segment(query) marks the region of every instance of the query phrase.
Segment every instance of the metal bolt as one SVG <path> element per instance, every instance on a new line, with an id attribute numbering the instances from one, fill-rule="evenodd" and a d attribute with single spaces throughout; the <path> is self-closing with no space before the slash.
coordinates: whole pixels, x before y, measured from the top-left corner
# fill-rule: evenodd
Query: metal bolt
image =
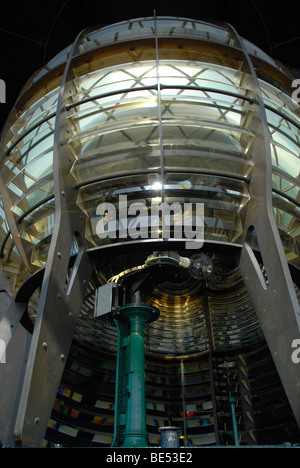
<path id="1" fill-rule="evenodd" d="M 36 425 L 37 424 L 38 424 L 40 420 L 39 417 L 36 417 L 34 421 Z"/>
<path id="2" fill-rule="evenodd" d="M 59 252 L 58 251 L 57 256 L 60 260 L 61 258 L 61 253 Z"/>
<path id="3" fill-rule="evenodd" d="M 63 353 L 62 355 L 61 353 L 60 358 L 63 362 L 65 358 L 64 354 Z"/>
<path id="4" fill-rule="evenodd" d="M 46 351 L 47 347 L 47 343 L 45 342 L 44 341 L 42 345 L 43 349 L 45 349 Z"/>

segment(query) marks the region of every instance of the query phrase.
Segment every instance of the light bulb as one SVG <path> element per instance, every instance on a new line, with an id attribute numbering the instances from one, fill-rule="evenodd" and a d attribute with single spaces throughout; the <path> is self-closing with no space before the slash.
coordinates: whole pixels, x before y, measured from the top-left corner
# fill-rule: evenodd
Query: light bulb
<path id="1" fill-rule="evenodd" d="M 162 183 L 159 181 L 155 181 L 151 186 L 152 189 L 155 190 L 161 190 L 162 188 Z"/>
<path id="2" fill-rule="evenodd" d="M 198 279 L 204 278 L 205 276 L 210 274 L 212 271 L 213 267 L 212 263 L 211 258 L 204 254 L 205 253 L 201 253 L 199 254 L 193 255 L 190 259 L 190 265 L 188 269 L 189 272 L 192 277 Z"/>

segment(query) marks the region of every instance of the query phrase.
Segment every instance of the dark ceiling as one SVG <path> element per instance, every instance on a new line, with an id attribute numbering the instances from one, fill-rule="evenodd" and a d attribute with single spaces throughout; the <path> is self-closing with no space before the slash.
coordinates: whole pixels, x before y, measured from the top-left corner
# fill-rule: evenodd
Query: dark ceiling
<path id="1" fill-rule="evenodd" d="M 32 74 L 57 53 L 74 40 L 78 33 L 86 27 L 96 25 L 101 26 L 128 19 L 153 15 L 154 9 L 157 16 L 178 16 L 203 20 L 221 20 L 232 24 L 240 35 L 253 42 L 274 58 L 278 59 L 290 67 L 300 69 L 300 50 L 299 11 L 299 2 L 293 1 L 283 3 L 264 0 L 208 0 L 204 1 L 198 0 L 129 0 L 125 1 L 115 0 L 52 0 L 47 2 L 13 1 L 5 2 L 5 8 L 0 20 L 0 36 L 2 45 L 0 78 L 6 82 L 6 103 L 0 105 L 0 125 L 2 126 L 23 85 Z"/>

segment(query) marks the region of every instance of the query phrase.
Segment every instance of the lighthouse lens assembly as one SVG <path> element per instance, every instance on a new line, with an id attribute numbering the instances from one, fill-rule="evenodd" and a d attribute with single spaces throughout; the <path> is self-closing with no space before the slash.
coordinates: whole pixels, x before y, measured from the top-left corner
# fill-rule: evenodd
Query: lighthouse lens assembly
<path id="1" fill-rule="evenodd" d="M 127 413 L 136 416 L 127 421 L 127 444 L 133 443 L 136 429 L 149 446 L 160 447 L 163 427 L 179 428 L 181 446 L 279 445 L 286 442 L 299 443 L 299 381 L 291 356 L 298 331 L 300 210 L 299 155 L 300 109 L 293 97 L 290 72 L 226 23 L 209 23 L 192 19 L 153 16 L 88 28 L 78 34 L 77 39 L 28 80 L 8 118 L 1 135 L 0 192 L 1 297 L 11 298 L 11 306 L 3 314 L 0 331 L 10 342 L 5 351 L 5 360 L 18 368 L 10 373 L 11 366 L 1 366 L 6 387 L 20 390 L 0 399 L 0 420 L 11 426 L 11 439 L 26 440 L 27 446 L 112 447 L 117 420 L 121 441 Z M 129 342 L 137 349 L 143 349 L 144 362 L 139 362 L 139 379 L 143 379 L 145 400 L 139 395 L 140 412 L 134 408 L 135 400 L 126 397 L 128 372 L 120 390 L 117 369 L 128 370 L 129 358 L 133 369 L 136 355 Z M 128 322 L 116 319 L 122 307 L 139 305 L 160 313 L 144 320 L 142 331 L 131 319 L 132 335 L 129 341 Z"/>

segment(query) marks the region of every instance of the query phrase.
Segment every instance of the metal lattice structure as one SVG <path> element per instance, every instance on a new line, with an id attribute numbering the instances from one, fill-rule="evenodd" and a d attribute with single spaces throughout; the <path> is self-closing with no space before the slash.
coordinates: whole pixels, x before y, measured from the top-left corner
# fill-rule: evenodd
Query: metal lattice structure
<path id="1" fill-rule="evenodd" d="M 110 446 L 112 440 L 117 334 L 115 326 L 106 318 L 94 320 L 95 291 L 116 275 L 139 268 L 154 251 L 175 251 L 191 259 L 200 251 L 185 249 L 185 240 L 150 236 L 135 240 L 128 237 L 100 238 L 97 234 L 97 205 L 108 201 L 120 212 L 118 196 L 125 193 L 129 203 L 142 203 L 149 208 L 153 200 L 182 203 L 204 203 L 204 243 L 201 251 L 212 263 L 212 272 L 201 277 L 183 276 L 158 286 L 147 301 L 161 310 L 159 320 L 145 327 L 147 425 L 150 445 L 158 444 L 159 433 L 156 427 L 170 422 L 183 428 L 183 445 L 228 444 L 233 443 L 229 398 L 235 396 L 241 445 L 299 442 L 300 405 L 299 365 L 291 359 L 293 341 L 299 339 L 299 225 L 300 217 L 299 178 L 300 106 L 291 99 L 291 78 L 286 69 L 243 38 L 231 26 L 177 18 L 152 17 L 132 20 L 101 28 L 90 28 L 81 32 L 74 42 L 26 84 L 2 132 L 0 181 L 1 199 L 1 295 L 0 337 L 6 344 L 6 365 L 1 365 L 0 411 L 1 439 L 6 444 L 16 440 L 28 447 L 59 443 L 69 446 L 83 445 Z M 89 383 L 82 382 L 82 375 L 89 376 Z M 274 418 L 275 408 L 279 423 Z"/>

